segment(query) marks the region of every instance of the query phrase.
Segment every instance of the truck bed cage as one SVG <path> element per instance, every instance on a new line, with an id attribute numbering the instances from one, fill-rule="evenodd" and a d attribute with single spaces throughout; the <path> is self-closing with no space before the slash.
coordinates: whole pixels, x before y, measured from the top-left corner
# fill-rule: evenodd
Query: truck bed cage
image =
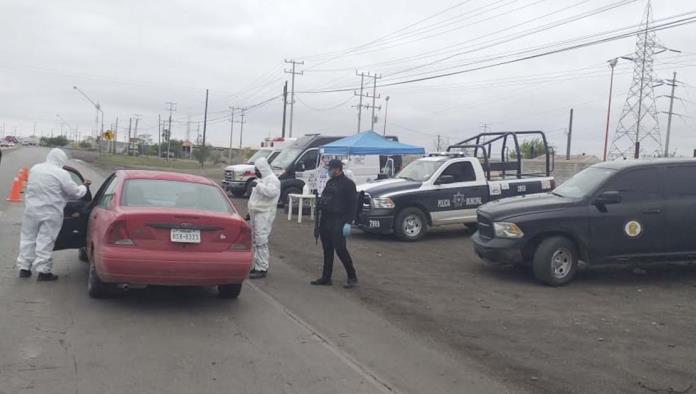
<path id="1" fill-rule="evenodd" d="M 473 156 L 478 158 L 479 148 L 483 155 L 483 161 L 482 166 L 488 179 L 491 179 L 491 171 L 500 172 L 504 179 L 507 172 L 514 172 L 516 178 L 535 176 L 550 176 L 552 169 L 552 162 L 549 152 L 550 152 L 545 134 L 541 131 L 531 130 L 533 131 L 513 131 L 491 132 L 482 133 L 452 145 L 447 148 L 447 153 L 454 153 L 455 150 L 473 149 Z M 531 136 L 539 136 L 543 144 L 545 159 L 545 171 L 542 173 L 522 173 L 522 158 L 518 136 Z M 500 152 L 500 160 L 492 160 L 492 143 L 502 141 L 502 146 Z M 514 144 L 514 157 L 511 157 L 509 149 L 507 145 L 511 139 Z"/>

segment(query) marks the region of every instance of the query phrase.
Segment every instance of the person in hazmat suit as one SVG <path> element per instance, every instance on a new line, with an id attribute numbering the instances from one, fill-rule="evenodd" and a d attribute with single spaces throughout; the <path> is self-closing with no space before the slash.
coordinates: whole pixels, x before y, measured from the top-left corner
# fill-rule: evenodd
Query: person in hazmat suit
<path id="1" fill-rule="evenodd" d="M 250 273 L 250 279 L 257 279 L 266 277 L 269 266 L 269 238 L 271 231 L 281 190 L 280 182 L 273 172 L 268 162 L 265 158 L 259 158 L 255 163 L 257 181 L 248 201 L 248 208 L 252 231 L 253 267 Z"/>
<path id="2" fill-rule="evenodd" d="M 55 280 L 59 277 L 52 273 L 52 253 L 55 242 L 63 223 L 63 211 L 68 200 L 81 198 L 87 193 L 90 182 L 86 180 L 83 185 L 79 185 L 74 182 L 71 176 L 63 167 L 68 160 L 66 153 L 60 149 L 54 148 L 48 154 L 45 162 L 34 165 L 30 170 L 25 193 L 25 209 L 21 228 L 19 252 L 17 263 L 20 278 L 27 278 L 31 276 L 33 267 L 37 272 L 39 281 L 51 281 Z"/>

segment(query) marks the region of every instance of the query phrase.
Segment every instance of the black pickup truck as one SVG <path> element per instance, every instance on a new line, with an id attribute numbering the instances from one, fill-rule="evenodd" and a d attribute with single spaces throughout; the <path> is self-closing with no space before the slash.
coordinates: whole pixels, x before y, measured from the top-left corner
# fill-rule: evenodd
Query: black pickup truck
<path id="1" fill-rule="evenodd" d="M 592 265 L 615 262 L 647 262 L 693 260 L 696 256 L 696 160 L 659 159 L 653 160 L 619 161 L 599 163 L 577 174 L 550 193 L 532 196 L 504 199 L 489 203 L 478 209 L 479 231 L 472 237 L 475 251 L 485 261 L 496 263 L 527 264 L 532 266 L 536 278 L 546 284 L 554 286 L 562 285 L 571 281 L 576 273 L 579 261 Z"/>
<path id="2" fill-rule="evenodd" d="M 357 189 L 360 193 L 357 224 L 363 231 L 375 233 L 395 233 L 397 237 L 405 241 L 415 241 L 423 238 L 429 226 L 453 225 L 473 225 L 477 222 L 476 209 L 487 202 L 506 197 L 546 192 L 555 188 L 554 180 L 550 175 L 550 159 L 544 133 L 539 131 L 482 133 L 447 148 L 447 152 L 437 153 L 410 163 L 395 178 L 359 185 Z M 523 172 L 519 143 L 520 137 L 534 137 L 543 143 L 546 159 L 545 171 L 539 173 Z M 493 145 L 500 148 L 499 156 L 491 157 Z"/>

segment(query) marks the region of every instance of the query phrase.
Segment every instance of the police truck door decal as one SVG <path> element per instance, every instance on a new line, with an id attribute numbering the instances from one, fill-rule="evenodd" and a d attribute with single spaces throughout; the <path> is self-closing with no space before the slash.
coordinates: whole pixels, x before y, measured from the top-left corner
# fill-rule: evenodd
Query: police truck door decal
<path id="1" fill-rule="evenodd" d="M 624 227 L 624 231 L 627 236 L 631 238 L 635 238 L 639 236 L 642 232 L 642 226 L 639 222 L 635 220 L 630 220 L 632 221 L 627 222 Z"/>

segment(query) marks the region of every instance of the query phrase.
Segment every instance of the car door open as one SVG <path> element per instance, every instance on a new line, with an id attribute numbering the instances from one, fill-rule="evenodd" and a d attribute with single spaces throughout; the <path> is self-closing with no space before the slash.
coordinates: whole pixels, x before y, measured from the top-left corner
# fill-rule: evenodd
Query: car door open
<path id="1" fill-rule="evenodd" d="M 64 217 L 63 224 L 54 246 L 54 250 L 75 249 L 85 246 L 86 232 L 89 214 L 89 210 L 92 200 L 92 195 L 88 187 L 87 193 L 80 199 L 68 201 L 64 209 Z M 79 185 L 84 184 L 84 177 L 76 169 L 67 166 L 63 168 L 69 172 L 74 181 Z"/>

